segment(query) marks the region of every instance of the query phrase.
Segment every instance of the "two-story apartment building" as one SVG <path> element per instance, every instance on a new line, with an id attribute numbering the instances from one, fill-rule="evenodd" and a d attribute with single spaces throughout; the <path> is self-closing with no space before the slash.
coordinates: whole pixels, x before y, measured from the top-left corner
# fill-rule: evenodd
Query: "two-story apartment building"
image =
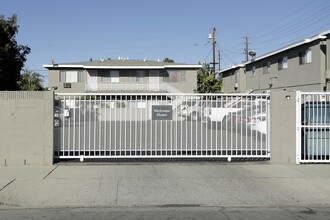
<path id="1" fill-rule="evenodd" d="M 259 57 L 251 61 L 220 71 L 223 78 L 223 92 L 243 92 L 250 89 L 261 92 L 274 89 L 279 90 L 285 89 L 305 91 L 330 91 L 330 30 L 328 30 L 310 38 L 300 41 L 277 50 Z"/>
<path id="2" fill-rule="evenodd" d="M 58 92 L 72 93 L 95 92 L 154 92 L 177 93 L 192 93 L 197 91 L 197 72 L 201 65 L 197 65 L 170 63 L 146 60 L 139 60 L 119 59 L 117 60 L 107 59 L 105 60 L 93 60 L 82 62 L 56 64 L 56 63 L 42 65 L 49 70 L 48 74 L 49 82 L 48 84 L 50 88 L 56 88 Z"/>

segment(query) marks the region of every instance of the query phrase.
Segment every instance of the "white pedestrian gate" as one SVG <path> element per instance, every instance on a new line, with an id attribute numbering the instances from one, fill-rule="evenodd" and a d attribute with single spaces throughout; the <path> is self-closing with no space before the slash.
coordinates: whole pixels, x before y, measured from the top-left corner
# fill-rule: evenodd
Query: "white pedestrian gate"
<path id="1" fill-rule="evenodd" d="M 330 93 L 320 92 L 297 92 L 297 133 L 296 137 L 297 143 L 296 147 L 297 157 L 297 163 L 309 163 L 322 162 L 320 163 L 330 162 L 329 156 L 330 146 Z"/>
<path id="2" fill-rule="evenodd" d="M 268 138 L 269 122 L 269 94 L 237 94 L 233 95 L 213 94 L 109 94 L 101 93 L 97 94 L 85 93 L 73 94 L 55 94 L 54 125 L 54 137 L 55 141 L 54 152 L 54 158 L 184 158 L 218 157 L 231 158 L 269 158 L 269 142 Z"/>

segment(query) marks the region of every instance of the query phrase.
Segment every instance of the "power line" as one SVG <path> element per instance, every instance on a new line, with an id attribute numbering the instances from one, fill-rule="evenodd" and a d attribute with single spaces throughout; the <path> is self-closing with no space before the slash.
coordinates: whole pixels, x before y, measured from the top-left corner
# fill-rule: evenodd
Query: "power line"
<path id="1" fill-rule="evenodd" d="M 325 25 L 319 28 L 315 29 L 314 30 L 307 33 L 303 35 L 299 35 L 294 39 L 291 41 L 291 43 L 295 41 L 296 40 L 302 39 L 302 37 L 308 35 L 308 36 L 317 33 L 315 32 L 319 33 L 321 28 L 321 30 L 326 27 L 330 27 L 330 22 Z M 273 48 L 277 47 L 275 48 L 282 46 L 286 43 L 287 43 L 289 42 L 285 39 L 283 40 L 286 40 L 281 43 L 278 43 L 271 46 L 259 47 L 254 47 L 254 49 L 266 49 Z"/>
<path id="2" fill-rule="evenodd" d="M 275 38 L 275 37 L 270 39 L 258 42 L 258 41 L 254 43 L 257 44 L 264 44 L 270 42 L 275 41 L 282 37 L 286 37 L 294 35 L 302 30 L 308 29 L 308 28 L 316 23 L 320 22 L 319 21 L 329 17 L 330 14 L 328 14 L 324 17 L 322 17 L 317 20 L 313 21 L 314 22 L 307 24 L 309 25 L 300 26 L 300 28 L 293 28 L 290 30 L 286 32 L 281 35 L 280 35 Z"/>
<path id="3" fill-rule="evenodd" d="M 244 53 L 240 52 L 235 52 L 224 48 L 219 45 L 218 44 L 219 48 L 220 48 L 224 51 L 229 52 L 227 53 L 238 54 L 242 55 Z"/>
<path id="4" fill-rule="evenodd" d="M 206 56 L 205 56 L 204 60 L 207 60 L 213 49 L 212 47 Z"/>
<path id="5" fill-rule="evenodd" d="M 233 66 L 236 62 L 232 59 L 225 53 L 220 49 L 222 48 L 219 48 L 220 53 L 221 51 L 222 56 L 220 57 L 223 57 L 229 61 Z"/>
<path id="6" fill-rule="evenodd" d="M 270 33 L 262 35 L 255 37 L 253 37 L 254 39 L 263 38 L 270 36 L 277 36 L 277 35 L 283 36 L 284 33 L 285 35 L 286 36 L 287 36 L 288 32 L 291 32 L 298 28 L 298 29 L 301 28 L 302 24 L 304 27 L 307 24 L 312 22 L 313 24 L 321 20 L 326 18 L 330 15 L 329 13 L 325 14 L 326 16 L 321 16 L 324 15 L 322 12 L 326 11 L 327 12 L 330 7 L 330 5 L 325 8 L 324 8 L 309 16 L 303 15 L 305 18 L 301 20 L 297 20 L 297 22 L 291 23 L 293 22 L 288 23 L 280 28 L 276 29 Z"/>
<path id="7" fill-rule="evenodd" d="M 261 33 L 269 29 L 285 20 L 286 21 L 290 20 L 288 18 L 292 17 L 295 14 L 305 8 L 313 2 L 316 0 L 312 0 L 296 10 L 290 13 L 290 14 L 283 17 L 277 21 L 271 24 L 269 24 L 261 30 L 253 33 L 249 35 L 251 36 L 254 38 L 259 38 L 273 34 L 274 31 L 273 31 L 269 33 L 257 36 L 253 36 L 253 35 L 257 33 Z M 312 11 L 317 8 L 321 5 L 322 5 L 329 0 L 325 0 L 320 4 L 313 8 L 308 10 L 308 12 Z M 291 23 L 292 22 L 287 22 L 286 25 L 290 25 Z M 306 13 L 303 13 L 303 15 L 299 17 L 299 18 L 306 15 Z M 283 28 L 283 25 L 281 25 L 281 27 L 279 29 Z M 295 20 L 297 19 L 296 17 Z M 276 28 L 275 30 L 277 30 Z"/>

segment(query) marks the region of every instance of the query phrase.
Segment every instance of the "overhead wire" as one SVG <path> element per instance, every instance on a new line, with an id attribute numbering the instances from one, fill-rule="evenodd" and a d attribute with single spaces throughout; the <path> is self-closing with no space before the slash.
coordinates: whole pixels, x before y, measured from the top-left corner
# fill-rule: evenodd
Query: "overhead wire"
<path id="1" fill-rule="evenodd" d="M 308 11 L 304 10 L 309 5 L 314 2 L 314 0 L 309 2 L 293 12 L 291 15 L 296 13 L 300 11 L 301 15 L 297 17 L 293 20 L 288 19 L 287 23 L 283 24 L 279 27 L 275 27 L 271 32 L 257 36 L 252 36 L 250 42 L 254 45 L 253 49 L 256 50 L 274 49 L 284 46 L 302 39 L 303 38 L 309 37 L 309 35 L 316 34 L 322 32 L 325 28 L 329 29 L 330 25 L 329 22 L 325 24 L 324 23 L 329 20 L 330 15 L 329 11 L 330 5 L 328 1 L 323 1 L 310 9 Z M 309 31 L 311 28 L 316 26 L 316 28 L 311 31 Z M 276 24 L 280 24 L 277 21 Z M 325 25 L 319 25 L 323 23 Z M 276 25 L 272 25 L 273 28 Z M 279 21 L 284 20 L 283 18 Z M 257 40 L 262 39 L 264 40 Z M 308 32 L 305 31 L 308 30 Z"/>
<path id="2" fill-rule="evenodd" d="M 292 12 L 288 15 L 284 16 L 280 19 L 277 21 L 273 23 L 268 25 L 261 30 L 258 31 L 251 34 L 249 35 L 254 38 L 259 38 L 266 37 L 270 35 L 272 35 L 279 30 L 283 29 L 283 27 L 290 26 L 292 25 L 292 22 L 288 22 L 286 21 L 290 21 L 290 17 L 291 17 L 306 7 L 310 4 L 316 0 L 313 0 L 309 2 L 296 10 Z M 307 9 L 309 10 L 300 16 L 293 19 L 296 20 L 307 15 L 305 14 L 313 11 L 321 6 L 326 2 L 328 2 L 328 0 L 326 0 L 311 9 Z M 272 27 L 277 26 L 275 25 L 280 24 L 280 27 L 274 29 L 270 32 L 263 34 L 259 34 L 264 32 Z M 281 23 L 284 19 L 286 22 L 286 24 Z M 254 36 L 257 33 L 260 35 Z"/>
<path id="3" fill-rule="evenodd" d="M 311 31 L 305 34 L 305 32 L 303 35 L 299 35 L 292 40 L 291 43 L 296 41 L 302 39 L 302 37 L 307 35 L 308 36 L 314 34 L 319 33 L 320 29 L 323 30 L 323 28 L 330 27 L 330 22 L 321 27 L 313 30 L 314 31 Z M 283 42 L 271 45 L 271 46 L 254 47 L 252 48 L 256 49 L 262 49 L 277 48 L 284 45 L 285 43 L 289 43 L 288 40 L 285 39 L 285 42 Z"/>
<path id="4" fill-rule="evenodd" d="M 230 56 L 225 53 L 217 43 L 216 45 L 216 49 L 217 47 L 220 52 L 221 54 L 222 52 L 223 57 L 226 59 L 233 65 L 237 64 L 237 62 L 236 62 L 231 58 L 230 57 Z"/>
<path id="5" fill-rule="evenodd" d="M 329 14 L 326 14 L 326 16 L 324 16 L 316 20 L 313 20 L 313 22 L 305 22 L 305 25 L 297 27 L 293 27 L 289 30 L 285 32 L 284 32 L 285 30 L 281 31 L 284 33 L 279 35 L 274 34 L 273 36 L 277 36 L 273 38 L 267 40 L 254 42 L 254 43 L 259 44 L 264 44 L 270 42 L 275 41 L 282 37 L 286 37 L 294 35 L 302 30 L 308 29 L 309 27 L 330 16 L 330 12 Z"/>

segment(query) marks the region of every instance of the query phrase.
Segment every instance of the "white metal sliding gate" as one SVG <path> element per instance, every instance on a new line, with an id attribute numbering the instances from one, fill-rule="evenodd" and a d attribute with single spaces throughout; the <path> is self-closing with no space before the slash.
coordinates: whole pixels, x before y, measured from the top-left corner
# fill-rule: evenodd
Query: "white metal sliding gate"
<path id="1" fill-rule="evenodd" d="M 268 95 L 244 94 L 237 95 L 207 94 L 106 94 L 79 93 L 81 94 L 55 94 L 54 125 L 54 137 L 55 141 L 54 154 L 56 158 L 148 158 L 159 157 L 163 158 L 172 157 L 223 157 L 227 158 L 236 157 L 269 158 L 269 143 L 268 139 L 269 121 Z"/>
<path id="2" fill-rule="evenodd" d="M 330 163 L 329 153 L 330 149 L 330 93 L 320 92 L 297 92 L 297 134 L 296 138 L 297 142 L 296 148 L 297 156 L 297 163 L 324 162 Z"/>

